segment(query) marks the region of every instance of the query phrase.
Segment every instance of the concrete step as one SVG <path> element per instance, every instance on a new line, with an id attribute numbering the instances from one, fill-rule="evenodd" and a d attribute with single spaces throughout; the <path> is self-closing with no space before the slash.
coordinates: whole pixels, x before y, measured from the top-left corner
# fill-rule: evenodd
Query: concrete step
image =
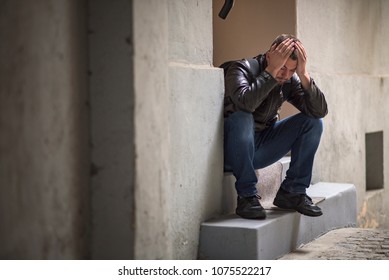
<path id="1" fill-rule="evenodd" d="M 304 216 L 296 212 L 285 211 L 272 206 L 267 211 L 268 217 L 264 220 L 251 220 L 243 219 L 233 214 L 228 215 L 202 223 L 200 233 L 199 259 L 263 259 L 272 260 L 277 259 L 333 229 L 347 227 L 352 227 L 356 226 L 357 213 L 356 204 L 356 190 L 354 185 L 350 184 L 328 183 L 322 182 L 311 186 L 307 191 L 308 195 L 312 197 L 323 210 L 323 215 L 319 217 L 312 217 Z"/>
<path id="2" fill-rule="evenodd" d="M 275 196 L 279 188 L 281 183 L 285 177 L 290 164 L 290 156 L 286 156 L 277 162 L 265 168 L 256 170 L 258 181 L 257 188 L 259 193 L 261 197 L 261 203 L 265 208 L 270 207 Z M 222 197 L 223 215 L 235 213 L 235 211 L 237 200 L 237 196 L 235 188 L 235 182 L 236 180 L 232 173 L 225 173 L 223 180 L 223 192 Z"/>

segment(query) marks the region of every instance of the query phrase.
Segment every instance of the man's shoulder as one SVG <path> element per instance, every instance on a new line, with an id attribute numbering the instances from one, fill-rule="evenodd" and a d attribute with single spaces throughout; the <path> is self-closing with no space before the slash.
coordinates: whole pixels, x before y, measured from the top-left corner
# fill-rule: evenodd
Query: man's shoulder
<path id="1" fill-rule="evenodd" d="M 219 66 L 220 68 L 224 69 L 224 74 L 226 75 L 229 70 L 232 69 L 238 69 L 243 70 L 250 73 L 254 76 L 258 75 L 260 71 L 260 64 L 257 59 L 253 58 L 244 58 L 242 59 L 229 61 L 225 62 Z"/>
<path id="2" fill-rule="evenodd" d="M 248 66 L 247 61 L 247 59 L 243 58 L 244 59 L 240 59 L 227 61 L 223 63 L 219 66 L 219 68 L 228 69 L 232 66 L 241 67 L 246 67 Z"/>

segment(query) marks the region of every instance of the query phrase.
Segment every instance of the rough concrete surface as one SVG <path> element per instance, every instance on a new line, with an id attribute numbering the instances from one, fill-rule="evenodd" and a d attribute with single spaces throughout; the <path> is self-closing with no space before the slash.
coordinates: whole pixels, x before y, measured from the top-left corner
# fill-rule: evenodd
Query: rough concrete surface
<path id="1" fill-rule="evenodd" d="M 311 242 L 288 254 L 279 259 L 283 260 L 389 260 L 389 230 L 377 229 L 351 228 L 343 228 L 341 229 L 333 230 Z"/>

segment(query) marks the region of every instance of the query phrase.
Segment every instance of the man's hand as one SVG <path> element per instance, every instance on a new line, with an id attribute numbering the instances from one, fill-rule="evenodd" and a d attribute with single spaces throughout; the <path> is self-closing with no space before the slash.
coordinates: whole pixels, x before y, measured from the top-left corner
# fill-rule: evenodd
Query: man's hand
<path id="1" fill-rule="evenodd" d="M 305 50 L 305 49 L 301 43 L 302 42 L 296 42 L 295 45 L 297 53 L 298 61 L 296 72 L 300 77 L 306 73 L 306 68 L 307 56 Z"/>
<path id="2" fill-rule="evenodd" d="M 294 51 L 295 47 L 295 42 L 291 39 L 289 38 L 280 43 L 277 47 L 274 44 L 267 53 L 266 55 L 267 57 L 268 65 L 266 69 L 265 70 L 270 73 L 275 78 L 278 72 L 285 64 L 292 52 Z"/>
<path id="3" fill-rule="evenodd" d="M 305 89 L 309 88 L 310 82 L 310 77 L 307 71 L 306 70 L 307 57 L 305 49 L 301 43 L 302 42 L 297 41 L 295 44 L 295 48 L 297 53 L 297 55 L 298 60 L 296 72 L 300 79 L 303 87 Z"/>

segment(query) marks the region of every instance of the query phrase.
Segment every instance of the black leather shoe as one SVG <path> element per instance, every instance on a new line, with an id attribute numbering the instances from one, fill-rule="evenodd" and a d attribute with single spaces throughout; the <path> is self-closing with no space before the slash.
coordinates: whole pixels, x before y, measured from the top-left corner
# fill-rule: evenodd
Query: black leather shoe
<path id="1" fill-rule="evenodd" d="M 321 216 L 322 214 L 321 208 L 314 204 L 309 196 L 305 194 L 296 194 L 290 193 L 280 188 L 277 193 L 273 203 L 276 206 L 283 209 L 290 209 L 295 210 L 300 213 L 304 215 L 315 217 L 317 216 Z"/>
<path id="2" fill-rule="evenodd" d="M 243 218 L 248 219 L 265 219 L 266 217 L 266 212 L 259 202 L 259 196 L 255 195 L 254 196 L 246 197 L 238 197 L 236 212 L 236 214 Z"/>

